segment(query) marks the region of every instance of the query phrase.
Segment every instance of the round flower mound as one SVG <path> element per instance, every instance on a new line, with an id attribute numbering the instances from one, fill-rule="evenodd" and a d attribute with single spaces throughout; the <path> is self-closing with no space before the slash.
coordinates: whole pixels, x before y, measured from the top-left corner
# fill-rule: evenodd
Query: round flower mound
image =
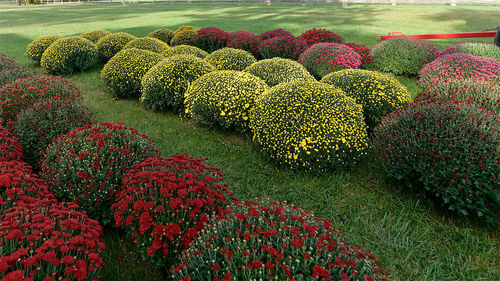
<path id="1" fill-rule="evenodd" d="M 168 44 L 158 39 L 149 37 L 141 37 L 143 38 L 138 38 L 131 41 L 126 44 L 123 49 L 137 48 L 138 49 L 145 50 L 153 52 L 160 54 L 169 49 L 170 47 Z"/>
<path id="2" fill-rule="evenodd" d="M 3 68 L 0 68 L 0 86 L 1 86 L 11 81 L 13 81 L 19 78 L 29 77 L 33 77 L 34 73 L 24 67 L 19 65 L 15 65 L 15 66 Z"/>
<path id="3" fill-rule="evenodd" d="M 182 26 L 174 32 L 174 36 L 171 41 L 170 45 L 172 46 L 185 45 L 194 45 L 194 40 L 197 34 L 197 30 L 194 27 L 190 26 Z"/>
<path id="4" fill-rule="evenodd" d="M 22 155 L 23 151 L 22 147 L 19 142 L 19 139 L 6 129 L 0 126 L 0 162 L 6 161 L 19 160 L 24 160 Z"/>
<path id="5" fill-rule="evenodd" d="M 262 41 L 254 34 L 249 32 L 243 31 L 237 31 L 231 33 L 231 37 L 227 44 L 227 47 L 244 50 L 252 54 L 255 58 L 260 58 L 259 48 Z"/>
<path id="6" fill-rule="evenodd" d="M 435 59 L 439 52 L 437 48 L 431 43 L 427 41 L 418 39 L 399 37 L 383 41 L 375 46 L 372 50 L 372 54 L 374 62 L 373 66 L 381 71 L 388 72 L 398 75 L 417 75 L 419 72 L 426 64 L 431 62 Z"/>
<path id="7" fill-rule="evenodd" d="M 108 61 L 110 59 L 116 54 L 123 49 L 124 46 L 129 42 L 137 38 L 130 34 L 122 32 L 110 34 L 103 37 L 96 43 L 100 59 L 104 61 Z"/>
<path id="8" fill-rule="evenodd" d="M 314 28 L 309 30 L 308 30 L 301 34 L 299 37 L 305 40 L 307 44 L 308 48 L 309 47 L 317 43 L 341 43 L 345 40 L 341 36 L 333 32 L 326 29 L 318 29 Z"/>
<path id="9" fill-rule="evenodd" d="M 262 41 L 275 37 L 282 36 L 289 36 L 293 37 L 294 35 L 288 31 L 287 31 L 280 28 L 278 29 L 276 29 L 264 32 L 258 35 L 258 38 Z"/>
<path id="10" fill-rule="evenodd" d="M 417 98 L 419 100 L 425 100 L 433 102 L 440 100 L 460 101 L 469 103 L 496 113 L 500 112 L 500 83 L 491 81 L 485 81 L 473 79 L 446 79 L 448 80 L 434 82 L 426 87 Z"/>
<path id="11" fill-rule="evenodd" d="M 343 45 L 347 46 L 351 48 L 357 53 L 361 56 L 362 62 L 362 66 L 368 65 L 369 64 L 373 62 L 371 51 L 368 47 L 363 44 L 359 44 L 350 42 L 351 43 L 344 43 Z"/>
<path id="12" fill-rule="evenodd" d="M 4 68 L 8 68 L 14 66 L 19 65 L 16 61 L 3 53 L 0 53 L 0 70 Z"/>
<path id="13" fill-rule="evenodd" d="M 179 45 L 168 49 L 161 54 L 165 57 L 168 57 L 176 55 L 192 55 L 203 59 L 204 58 L 209 54 L 197 47 L 188 45 Z"/>
<path id="14" fill-rule="evenodd" d="M 45 36 L 41 36 L 37 38 L 28 44 L 26 51 L 26 55 L 33 61 L 36 63 L 40 63 L 40 62 L 42 55 L 45 51 L 51 44 L 59 39 L 63 38 L 62 36 L 54 35 L 47 35 Z"/>
<path id="15" fill-rule="evenodd" d="M 493 44 L 481 43 L 462 42 L 451 46 L 439 54 L 439 56 L 442 56 L 454 53 L 459 53 L 472 54 L 470 55 L 489 57 L 494 59 L 500 62 L 500 47 Z"/>
<path id="16" fill-rule="evenodd" d="M 94 30 L 94 31 L 82 33 L 81 36 L 82 37 L 93 42 L 93 43 L 97 43 L 101 38 L 110 34 L 112 34 L 111 32 L 104 30 Z"/>
<path id="17" fill-rule="evenodd" d="M 102 237 L 102 228 L 97 221 L 88 218 L 86 214 L 75 210 L 77 206 L 73 203 L 58 203 L 53 200 L 46 199 L 33 203 L 21 203 L 3 213 L 3 218 L 0 222 L 0 245 L 2 245 L 2 255 L 0 259 L 0 279 L 5 280 L 42 280 L 46 281 L 67 280 L 97 280 L 101 277 L 99 272 L 104 265 L 101 255 L 105 247 Z"/>
<path id="18" fill-rule="evenodd" d="M 178 29 L 174 31 L 174 35 L 186 31 L 198 31 L 193 26 L 187 25 L 185 25 L 178 28 Z"/>
<path id="19" fill-rule="evenodd" d="M 488 57 L 480 57 L 468 54 L 458 54 L 452 54 L 441 57 L 429 63 L 420 71 L 419 84 L 425 87 L 426 86 L 437 81 L 445 80 L 450 78 L 469 79 L 483 80 L 500 81 L 500 62 Z"/>
<path id="20" fill-rule="evenodd" d="M 46 96 L 56 96 L 67 97 L 80 98 L 81 93 L 77 86 L 69 80 L 59 76 L 47 75 L 37 75 L 32 77 L 20 78 L 8 84 L 4 87 L 14 87 L 18 89 L 33 87 L 39 88 L 44 92 Z"/>
<path id="21" fill-rule="evenodd" d="M 185 94 L 185 99 L 186 113 L 190 114 L 194 119 L 203 124 L 212 125 L 218 125 L 224 128 L 234 128 L 239 131 L 246 131 L 249 126 L 249 112 L 254 106 L 256 101 L 268 88 L 265 82 L 253 75 L 245 72 L 235 71 L 218 71 L 204 75 L 193 83 Z"/>
<path id="22" fill-rule="evenodd" d="M 184 108 L 184 94 L 188 87 L 192 83 L 200 77 L 217 69 L 203 59 L 189 55 L 177 55 L 168 58 L 162 61 L 150 69 L 143 78 L 141 83 L 141 103 L 148 108 L 158 111 L 164 111 L 170 108 L 174 108 L 178 112 L 182 112 Z"/>
<path id="23" fill-rule="evenodd" d="M 487 220 L 498 220 L 499 209 L 498 192 L 500 187 L 498 175 L 498 140 L 500 136 L 499 117 L 493 113 L 482 110 L 472 105 L 451 101 L 440 101 L 436 102 L 416 102 L 387 116 L 375 130 L 374 135 L 374 143 L 378 156 L 390 177 L 399 181 L 412 188 L 424 188 L 431 195 L 440 199 L 442 205 L 453 211 L 465 216 L 469 215 Z"/>
<path id="24" fill-rule="evenodd" d="M 24 160 L 33 167 L 37 168 L 41 153 L 53 140 L 69 131 L 85 125 L 93 123 L 93 117 L 87 108 L 71 99 L 62 99 L 57 97 L 53 98 L 41 100 L 26 109 L 18 114 L 13 124 L 13 134 L 18 137 L 23 148 Z"/>
<path id="25" fill-rule="evenodd" d="M 136 98 L 139 96 L 139 92 L 141 85 L 141 81 L 144 75 L 155 65 L 165 58 L 164 57 L 154 52 L 133 48 L 131 49 L 125 49 L 121 51 L 108 61 L 104 66 L 101 72 L 101 79 L 103 79 L 105 84 L 112 95 L 118 98 Z"/>
<path id="26" fill-rule="evenodd" d="M 277 85 L 281 83 L 285 83 L 290 82 L 296 80 L 302 80 L 315 81 L 314 77 L 310 74 L 304 66 L 297 62 L 289 59 L 279 58 L 272 58 L 259 61 L 246 68 L 245 71 L 258 77 L 265 81 L 270 87 Z"/>
<path id="27" fill-rule="evenodd" d="M 246 202 L 230 205 L 224 214 L 212 219 L 202 233 L 181 256 L 180 264 L 172 269 L 172 280 L 181 280 L 361 280 L 366 281 L 385 280 L 388 272 L 377 268 L 379 264 L 374 255 L 357 245 L 353 246 L 344 241 L 340 231 L 332 227 L 332 223 L 324 219 L 317 218 L 311 213 L 291 204 L 272 201 L 264 198 L 256 202 Z"/>
<path id="28" fill-rule="evenodd" d="M 238 49 L 230 48 L 224 48 L 213 52 L 206 57 L 205 60 L 214 66 L 219 70 L 228 70 L 241 71 L 243 70 L 257 61 L 253 55 L 246 51 Z"/>
<path id="29" fill-rule="evenodd" d="M 0 214 L 4 211 L 13 207 L 20 202 L 24 202 L 33 203 L 45 198 L 48 199 L 55 199 L 54 195 L 50 193 L 47 184 L 35 174 L 33 174 L 31 168 L 23 162 L 15 161 L 0 161 Z"/>
<path id="30" fill-rule="evenodd" d="M 362 107 L 340 90 L 330 85 L 318 82 L 304 81 L 294 81 L 273 87 L 258 99 L 254 108 L 251 112 L 250 125 L 254 133 L 253 139 L 256 144 L 273 159 L 292 168 L 320 171 L 339 169 L 348 169 L 354 167 L 366 153 L 369 146 L 366 126 L 362 112 Z"/>
<path id="31" fill-rule="evenodd" d="M 166 28 L 163 28 L 156 30 L 148 34 L 148 37 L 155 38 L 160 40 L 168 44 L 170 44 L 171 41 L 174 35 L 174 32 Z"/>
<path id="32" fill-rule="evenodd" d="M 115 225 L 124 229 L 136 245 L 144 259 L 150 259 L 159 267 L 165 267 L 177 261 L 179 253 L 187 248 L 202 229 L 213 214 L 221 214 L 227 205 L 235 200 L 230 192 L 223 183 L 223 176 L 218 168 L 209 167 L 202 163 L 204 159 L 198 159 L 183 155 L 174 155 L 170 158 L 150 158 L 135 167 L 123 178 L 123 188 L 112 207 L 114 213 Z"/>
<path id="33" fill-rule="evenodd" d="M 406 87 L 402 85 L 399 81 L 393 78 L 374 71 L 354 69 L 347 69 L 328 74 L 320 81 L 329 84 L 345 92 L 346 95 L 355 99 L 358 104 L 362 105 L 363 109 L 363 113 L 366 122 L 369 128 L 373 128 L 380 123 L 381 118 L 388 114 L 409 104 L 412 100 L 411 96 Z"/>
<path id="34" fill-rule="evenodd" d="M 338 71 L 343 69 L 358 68 L 362 65 L 361 56 L 351 48 L 342 44 L 334 43 L 317 43 L 308 49 L 300 55 L 298 62 L 305 66 L 307 70 L 317 78 L 319 79 L 332 72 Z"/>
<path id="35" fill-rule="evenodd" d="M 154 157 L 159 153 L 154 147 L 152 142 L 147 136 L 139 134 L 136 130 L 122 125 L 110 123 L 93 123 L 68 132 L 52 142 L 45 151 L 40 163 L 41 175 L 48 183 L 55 196 L 62 201 L 73 201 L 80 205 L 81 209 L 87 211 L 90 217 L 98 220 L 104 224 L 110 223 L 112 218 L 109 209 L 119 188 L 123 176 L 135 165 L 143 161 L 148 157 Z"/>
<path id="36" fill-rule="evenodd" d="M 216 50 L 224 48 L 227 44 L 231 36 L 230 34 L 216 27 L 207 27 L 198 30 L 196 35 L 194 39 L 194 44 L 198 47 L 210 53 Z"/>
<path id="37" fill-rule="evenodd" d="M 263 41 L 259 47 L 259 51 L 263 58 L 268 58 L 279 57 L 297 60 L 302 53 L 303 53 L 307 46 L 306 41 L 298 37 L 290 36 L 277 36 Z"/>
<path id="38" fill-rule="evenodd" d="M 77 72 L 83 71 L 96 63 L 98 56 L 98 51 L 96 45 L 89 40 L 79 37 L 69 37 L 57 40 L 48 47 L 41 57 L 40 65 L 48 74 L 63 75 L 70 75 Z"/>

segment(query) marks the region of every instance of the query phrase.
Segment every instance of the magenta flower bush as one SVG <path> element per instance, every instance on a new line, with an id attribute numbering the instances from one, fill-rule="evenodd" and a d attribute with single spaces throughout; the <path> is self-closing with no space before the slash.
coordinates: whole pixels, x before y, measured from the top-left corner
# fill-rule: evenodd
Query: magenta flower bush
<path id="1" fill-rule="evenodd" d="M 283 36 L 294 36 L 293 34 L 288 31 L 287 31 L 280 28 L 278 29 L 276 29 L 264 32 L 258 35 L 258 38 L 263 41 L 274 37 Z"/>
<path id="2" fill-rule="evenodd" d="M 256 58 L 260 58 L 260 53 L 259 48 L 261 41 L 258 36 L 252 33 L 244 31 L 236 31 L 231 33 L 231 37 L 227 44 L 227 47 L 244 50 L 250 53 L 256 57 Z"/>
<path id="3" fill-rule="evenodd" d="M 229 33 L 222 30 L 216 27 L 208 27 L 197 30 L 196 35 L 194 39 L 194 44 L 201 49 L 210 53 L 216 50 L 226 47 L 231 37 Z"/>
<path id="4" fill-rule="evenodd" d="M 341 43 L 345 40 L 341 36 L 333 32 L 326 29 L 318 29 L 315 28 L 308 30 L 301 34 L 299 37 L 307 41 L 307 46 L 309 47 L 317 43 Z"/>
<path id="5" fill-rule="evenodd" d="M 307 44 L 305 40 L 301 38 L 293 36 L 278 36 L 266 40 L 262 42 L 259 48 L 260 53 L 263 58 L 268 58 L 279 57 L 297 60 L 301 54 L 306 50 Z"/>

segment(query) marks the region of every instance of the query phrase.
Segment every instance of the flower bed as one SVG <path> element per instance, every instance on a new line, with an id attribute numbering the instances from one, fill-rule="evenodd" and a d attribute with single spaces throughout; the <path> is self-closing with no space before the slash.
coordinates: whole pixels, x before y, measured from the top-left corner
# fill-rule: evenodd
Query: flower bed
<path id="1" fill-rule="evenodd" d="M 290 82 L 296 80 L 304 80 L 311 81 L 315 80 L 314 78 L 307 70 L 304 66 L 297 62 L 289 59 L 277 58 L 269 59 L 262 60 L 252 64 L 243 71 L 245 71 L 258 77 L 265 81 L 270 87 L 277 85 L 281 83 L 285 83 Z"/>
<path id="2" fill-rule="evenodd" d="M 301 38 L 292 36 L 278 36 L 263 41 L 259 47 L 259 52 L 263 58 L 267 59 L 276 57 L 289 58 L 287 59 L 297 60 L 302 53 L 303 53 L 307 46 L 306 41 Z"/>
<path id="3" fill-rule="evenodd" d="M 228 70 L 241 71 L 257 61 L 253 55 L 246 51 L 238 49 L 230 48 L 224 48 L 213 52 L 204 59 L 219 70 Z"/>
<path id="4" fill-rule="evenodd" d="M 28 44 L 26 51 L 26 55 L 34 62 L 36 63 L 40 63 L 40 62 L 42 55 L 45 51 L 51 44 L 59 39 L 63 38 L 62 36 L 54 35 L 47 35 L 45 36 L 41 36 L 37 38 Z"/>
<path id="5" fill-rule="evenodd" d="M 81 37 L 68 37 L 59 39 L 50 45 L 41 56 L 40 65 L 48 74 L 61 75 L 69 75 L 83 71 L 95 64 L 98 58 L 98 50 L 95 44 L 88 40 Z"/>
<path id="6" fill-rule="evenodd" d="M 23 151 L 18 138 L 11 134 L 11 132 L 4 128 L 0 126 L 0 162 L 4 161 L 21 160 L 23 159 L 22 153 Z"/>

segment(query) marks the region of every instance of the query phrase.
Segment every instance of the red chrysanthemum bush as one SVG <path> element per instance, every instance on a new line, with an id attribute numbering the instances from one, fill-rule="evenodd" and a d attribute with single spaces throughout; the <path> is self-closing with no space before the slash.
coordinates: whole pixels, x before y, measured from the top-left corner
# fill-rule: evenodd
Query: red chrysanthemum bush
<path id="1" fill-rule="evenodd" d="M 210 53 L 216 50 L 226 47 L 230 39 L 231 35 L 227 32 L 216 27 L 207 27 L 198 30 L 196 35 L 194 38 L 194 44 L 201 49 L 206 51 Z"/>
<path id="2" fill-rule="evenodd" d="M 53 141 L 45 151 L 40 162 L 41 176 L 46 179 L 52 191 L 59 200 L 66 201 L 73 201 L 79 205 L 82 210 L 86 210 L 91 218 L 98 220 L 105 225 L 113 219 L 109 211 L 124 175 L 137 164 L 149 157 L 154 157 L 160 153 L 154 147 L 153 141 L 146 136 L 141 134 L 137 130 L 119 124 L 107 123 L 94 123 L 72 130 Z"/>
<path id="3" fill-rule="evenodd" d="M 93 123 L 93 116 L 85 106 L 81 105 L 72 99 L 53 97 L 46 99 L 42 99 L 18 114 L 13 124 L 13 134 L 19 137 L 19 141 L 23 148 L 24 160 L 29 163 L 32 167 L 37 168 L 41 153 L 53 140 L 69 131 L 85 125 Z"/>
<path id="4" fill-rule="evenodd" d="M 22 152 L 23 153 L 22 147 L 19 142 L 19 139 L 13 135 L 6 129 L 0 126 L 0 161 L 23 160 Z"/>
<path id="5" fill-rule="evenodd" d="M 299 56 L 298 62 L 305 66 L 307 70 L 317 78 L 321 78 L 329 73 L 344 69 L 354 68 L 358 68 L 362 65 L 361 56 L 353 50 L 353 49 L 342 44 L 334 43 L 318 43 L 309 48 Z"/>
<path id="6" fill-rule="evenodd" d="M 417 98 L 417 100 L 424 100 L 434 102 L 440 100 L 460 101 L 469 103 L 496 113 L 500 112 L 500 82 L 487 81 L 472 79 L 448 79 L 443 81 L 437 81 L 427 86 L 420 94 Z"/>
<path id="7" fill-rule="evenodd" d="M 14 207 L 3 212 L 0 224 L 0 247 L 2 251 L 0 258 L 0 279 L 8 281 L 29 281 L 38 280 L 48 281 L 65 280 L 70 281 L 97 280 L 101 277 L 99 273 L 104 264 L 101 255 L 105 247 L 101 236 L 102 228 L 97 221 L 88 218 L 86 214 L 75 210 L 78 206 L 73 203 L 58 203 L 52 199 L 45 199 L 32 203 L 20 203 Z"/>
<path id="8" fill-rule="evenodd" d="M 262 41 L 275 37 L 282 36 L 291 36 L 293 37 L 294 35 L 288 31 L 287 31 L 283 29 L 279 28 L 280 29 L 276 29 L 264 32 L 258 35 L 258 38 Z"/>
<path id="9" fill-rule="evenodd" d="M 306 42 L 308 47 L 313 45 L 317 43 L 341 43 L 345 40 L 341 36 L 333 32 L 326 29 L 318 29 L 314 28 L 309 30 L 308 30 L 301 34 L 299 37 L 304 39 Z"/>
<path id="10" fill-rule="evenodd" d="M 298 37 L 290 36 L 277 36 L 263 41 L 259 47 L 259 51 L 262 57 L 266 59 L 276 57 L 289 58 L 287 59 L 297 60 L 299 56 L 303 53 L 306 48 L 306 41 Z"/>
<path id="11" fill-rule="evenodd" d="M 362 64 L 362 66 L 365 66 L 373 62 L 373 58 L 371 52 L 371 51 L 367 46 L 363 44 L 359 44 L 351 42 L 347 43 L 345 43 L 343 44 L 351 48 L 357 53 L 361 56 Z"/>
<path id="12" fill-rule="evenodd" d="M 451 101 L 424 102 L 413 102 L 405 108 L 394 112 L 387 116 L 374 131 L 374 144 L 378 157 L 385 168 L 390 177 L 412 188 L 423 188 L 433 197 L 437 198 L 443 206 L 461 215 L 479 218 L 485 221 L 499 221 L 499 203 L 498 199 L 500 188 L 498 173 L 499 162 L 498 141 L 500 134 L 500 117 L 492 112 L 486 111 L 469 104 Z"/>
<path id="13" fill-rule="evenodd" d="M 151 260 L 159 267 L 165 267 L 177 261 L 179 253 L 188 247 L 213 214 L 221 214 L 226 206 L 235 199 L 223 183 L 223 176 L 219 169 L 207 166 L 203 163 L 203 159 L 193 158 L 185 155 L 174 155 L 170 158 L 149 158 L 135 167 L 123 179 L 122 191 L 118 194 L 116 202 L 111 208 L 114 212 L 115 226 L 123 228 L 137 246 L 143 257 Z"/>
<path id="14" fill-rule="evenodd" d="M 35 74 L 23 66 L 17 65 L 12 65 L 14 66 L 0 68 L 0 86 L 1 86 L 11 81 L 13 81 L 19 78 L 26 77 L 31 77 Z"/>
<path id="15" fill-rule="evenodd" d="M 376 257 L 358 245 L 353 246 L 342 240 L 342 233 L 332 227 L 332 223 L 324 219 L 317 218 L 311 213 L 291 204 L 261 199 L 257 202 L 246 202 L 231 205 L 223 214 L 213 218 L 199 236 L 181 256 L 180 264 L 172 270 L 172 280 L 345 280 L 359 280 L 365 281 L 384 280 L 388 273 L 384 270 L 379 270 Z"/>
<path id="16" fill-rule="evenodd" d="M 425 65 L 419 74 L 419 84 L 426 86 L 434 82 L 451 78 L 488 80 L 500 82 L 500 62 L 488 57 L 480 57 L 468 54 L 455 53 L 455 54 L 445 55 Z"/>
<path id="17" fill-rule="evenodd" d="M 260 56 L 259 48 L 261 41 L 258 36 L 252 33 L 244 31 L 238 31 L 231 33 L 230 39 L 227 44 L 227 47 L 244 50 L 250 53 L 257 58 L 261 57 Z"/>

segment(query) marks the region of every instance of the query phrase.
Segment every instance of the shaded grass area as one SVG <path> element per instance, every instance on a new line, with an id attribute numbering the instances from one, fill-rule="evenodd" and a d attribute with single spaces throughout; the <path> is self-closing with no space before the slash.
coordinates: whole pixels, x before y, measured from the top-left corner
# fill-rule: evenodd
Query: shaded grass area
<path id="1" fill-rule="evenodd" d="M 498 230 L 489 230 L 472 222 L 463 222 L 433 204 L 433 200 L 422 193 L 409 191 L 403 187 L 386 182 L 384 173 L 373 157 L 369 157 L 355 171 L 343 171 L 312 175 L 277 167 L 251 145 L 251 136 L 206 128 L 198 125 L 191 120 L 184 120 L 172 113 L 156 113 L 142 109 L 137 101 L 112 99 L 105 91 L 104 85 L 99 76 L 102 63 L 83 73 L 70 77 L 84 93 L 84 102 L 100 121 L 114 121 L 128 125 L 151 137 L 165 156 L 187 152 L 194 157 L 208 157 L 207 163 L 222 169 L 229 187 L 241 200 L 251 200 L 261 196 L 288 201 L 313 211 L 316 215 L 331 220 L 344 234 L 347 241 L 362 245 L 374 253 L 382 263 L 382 267 L 390 271 L 393 280 L 500 280 L 500 260 Z M 0 9 L 0 51 L 40 72 L 38 67 L 30 64 L 23 54 L 27 44 L 37 36 L 49 34 L 72 35 L 95 29 L 129 32 L 137 36 L 144 36 L 156 28 L 165 27 L 173 29 L 186 23 L 196 27 L 217 26 L 229 31 L 243 29 L 256 33 L 275 28 L 283 28 L 298 34 L 312 27 L 323 27 L 337 32 L 348 40 L 373 46 L 377 43 L 374 36 L 398 30 L 406 34 L 472 31 L 482 30 L 492 26 L 500 10 L 499 6 L 473 6 L 399 5 L 395 7 L 387 5 L 351 5 L 345 9 L 337 4 L 309 4 L 305 7 L 295 4 L 274 4 L 270 6 L 257 4 L 231 5 L 199 5 L 164 4 L 155 6 L 149 5 L 130 6 L 81 5 L 4 9 Z M 141 262 L 129 241 L 114 229 L 106 228 L 105 241 L 108 248 L 105 253 L 106 266 L 102 280 L 169 280 L 147 262 Z M 415 78 L 397 77 L 415 96 L 420 90 Z M 447 40 L 438 42 L 438 48 L 443 49 L 457 40 Z M 492 38 L 474 40 L 489 43 Z"/>

